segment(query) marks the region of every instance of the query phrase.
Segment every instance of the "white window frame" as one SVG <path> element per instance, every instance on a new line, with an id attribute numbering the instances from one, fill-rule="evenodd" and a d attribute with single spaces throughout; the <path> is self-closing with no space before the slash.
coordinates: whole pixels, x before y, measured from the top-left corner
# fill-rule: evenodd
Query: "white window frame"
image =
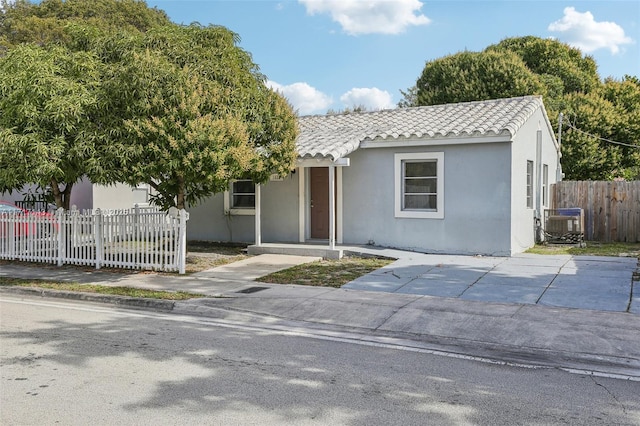
<path id="1" fill-rule="evenodd" d="M 224 192 L 224 210 L 226 214 L 237 215 L 255 215 L 255 201 L 254 203 L 254 207 L 241 208 L 237 207 L 232 207 L 233 203 L 233 184 L 239 180 L 234 180 L 230 182 L 228 190 Z M 254 197 L 255 195 L 255 188 L 254 190 Z"/>
<path id="2" fill-rule="evenodd" d="M 444 152 L 422 152 L 420 153 L 398 153 L 394 154 L 394 165 L 395 183 L 394 187 L 395 195 L 395 218 L 402 218 L 444 219 Z M 406 161 L 412 162 L 416 161 L 432 161 L 436 160 L 436 176 L 437 182 L 436 186 L 437 190 L 436 197 L 437 210 L 407 210 L 403 209 L 404 187 L 404 165 Z"/>
<path id="3" fill-rule="evenodd" d="M 534 209 L 534 172 L 535 168 L 534 161 L 530 160 L 527 160 L 526 167 L 526 184 L 525 188 L 526 194 L 525 193 L 526 199 L 526 207 L 529 209 Z"/>

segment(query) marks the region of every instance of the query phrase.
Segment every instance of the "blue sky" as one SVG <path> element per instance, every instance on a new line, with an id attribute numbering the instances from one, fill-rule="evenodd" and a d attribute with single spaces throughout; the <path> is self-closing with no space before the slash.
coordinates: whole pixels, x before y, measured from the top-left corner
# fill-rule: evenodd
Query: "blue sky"
<path id="1" fill-rule="evenodd" d="M 300 115 L 326 113 L 328 109 L 339 110 L 361 104 L 371 109 L 393 108 L 402 97 L 400 91 L 414 85 L 426 62 L 462 51 L 479 51 L 506 38 L 531 35 L 544 38 L 554 38 L 579 48 L 596 60 L 601 77 L 622 78 L 625 74 L 640 76 L 640 0 L 578 1 L 539 0 L 533 1 L 325 0 L 147 0 L 147 4 L 164 10 L 174 22 L 186 24 L 193 22 L 226 26 L 241 37 L 240 46 L 251 54 L 270 84 L 286 96 Z"/>

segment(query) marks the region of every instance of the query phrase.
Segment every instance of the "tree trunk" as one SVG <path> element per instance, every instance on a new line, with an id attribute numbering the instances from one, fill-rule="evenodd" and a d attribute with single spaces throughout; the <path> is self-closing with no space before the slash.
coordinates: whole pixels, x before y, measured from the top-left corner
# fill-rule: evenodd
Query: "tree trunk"
<path id="1" fill-rule="evenodd" d="M 185 209 L 185 189 L 184 180 L 182 177 L 178 177 L 178 191 L 176 199 L 176 208 L 180 210 Z"/>
<path id="2" fill-rule="evenodd" d="M 72 187 L 73 187 L 73 183 L 67 183 L 63 192 L 63 202 L 64 208 L 65 210 L 69 210 L 70 206 Z"/>
<path id="3" fill-rule="evenodd" d="M 54 200 L 57 208 L 63 207 L 66 211 L 70 209 L 70 201 L 73 183 L 66 183 L 64 190 L 61 191 L 57 180 L 52 178 L 51 181 L 51 190 L 54 197 Z"/>
<path id="4" fill-rule="evenodd" d="M 55 203 L 57 208 L 63 207 L 64 209 L 63 201 L 63 197 L 62 193 L 59 188 L 58 181 L 52 178 L 50 183 L 51 189 L 52 195 L 53 193 L 54 201 Z"/>

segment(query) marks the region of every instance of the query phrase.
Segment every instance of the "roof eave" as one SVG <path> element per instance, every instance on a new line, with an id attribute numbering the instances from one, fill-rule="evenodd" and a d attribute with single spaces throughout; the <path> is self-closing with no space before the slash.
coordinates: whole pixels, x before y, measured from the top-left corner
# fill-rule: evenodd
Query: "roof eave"
<path id="1" fill-rule="evenodd" d="M 418 138 L 384 139 L 366 140 L 360 143 L 360 148 L 375 148 L 404 147 L 427 146 L 431 145 L 435 146 L 446 145 L 474 144 L 481 143 L 499 143 L 512 142 L 513 138 L 509 132 L 503 132 L 503 134 L 497 135 L 475 135 L 463 137 L 442 137 Z"/>
<path id="2" fill-rule="evenodd" d="M 329 156 L 325 157 L 299 157 L 296 162 L 296 167 L 325 167 L 329 166 L 346 167 L 350 167 L 350 159 L 348 158 L 342 157 L 334 159 L 334 158 Z"/>

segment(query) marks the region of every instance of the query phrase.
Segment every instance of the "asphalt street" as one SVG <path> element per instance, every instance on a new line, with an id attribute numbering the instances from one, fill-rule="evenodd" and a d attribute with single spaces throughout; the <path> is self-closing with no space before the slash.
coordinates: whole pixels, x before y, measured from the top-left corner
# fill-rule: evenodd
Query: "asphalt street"
<path id="1" fill-rule="evenodd" d="M 399 345 L 363 343 L 344 334 L 341 338 L 330 338 L 314 329 L 278 330 L 266 322 L 216 320 L 205 317 L 120 308 L 103 304 L 2 294 L 0 305 L 0 423 L 4 425 L 111 425 L 128 424 L 149 425 L 216 424 L 235 425 L 263 424 L 302 425 L 504 425 L 527 424 L 640 425 L 639 382 L 600 377 L 584 374 L 572 374 L 553 368 L 524 368 L 452 356 L 437 356 L 426 351 Z"/>
<path id="2" fill-rule="evenodd" d="M 570 371 L 587 371 L 595 375 L 640 380 L 640 323 L 637 312 L 638 292 L 633 291 L 637 274 L 637 258 L 552 257 L 527 255 L 502 258 L 428 255 L 384 250 L 373 253 L 397 257 L 398 261 L 355 281 L 340 289 L 291 285 L 267 284 L 254 281 L 260 274 L 310 260 L 306 258 L 278 255 L 261 255 L 227 266 L 188 276 L 124 273 L 4 264 L 0 268 L 0 276 L 50 279 L 118 286 L 128 286 L 162 290 L 199 292 L 211 297 L 178 302 L 18 288 L 0 288 L 2 292 L 81 299 L 225 320 L 239 320 L 288 328 L 311 327 L 329 334 L 346 332 L 358 334 L 361 339 L 376 343 L 386 343 L 390 339 L 418 349 L 485 358 L 507 363 L 560 368 Z M 496 300 L 495 286 L 501 286 L 504 294 L 527 295 L 518 288 L 536 288 L 537 300 Z M 458 288 L 458 295 L 437 296 L 427 293 L 438 287 L 449 287 Z M 569 294 L 559 306 L 549 306 L 553 292 Z M 427 294 L 405 291 L 421 287 Z M 440 286 L 425 285 L 429 280 L 440 281 Z"/>

